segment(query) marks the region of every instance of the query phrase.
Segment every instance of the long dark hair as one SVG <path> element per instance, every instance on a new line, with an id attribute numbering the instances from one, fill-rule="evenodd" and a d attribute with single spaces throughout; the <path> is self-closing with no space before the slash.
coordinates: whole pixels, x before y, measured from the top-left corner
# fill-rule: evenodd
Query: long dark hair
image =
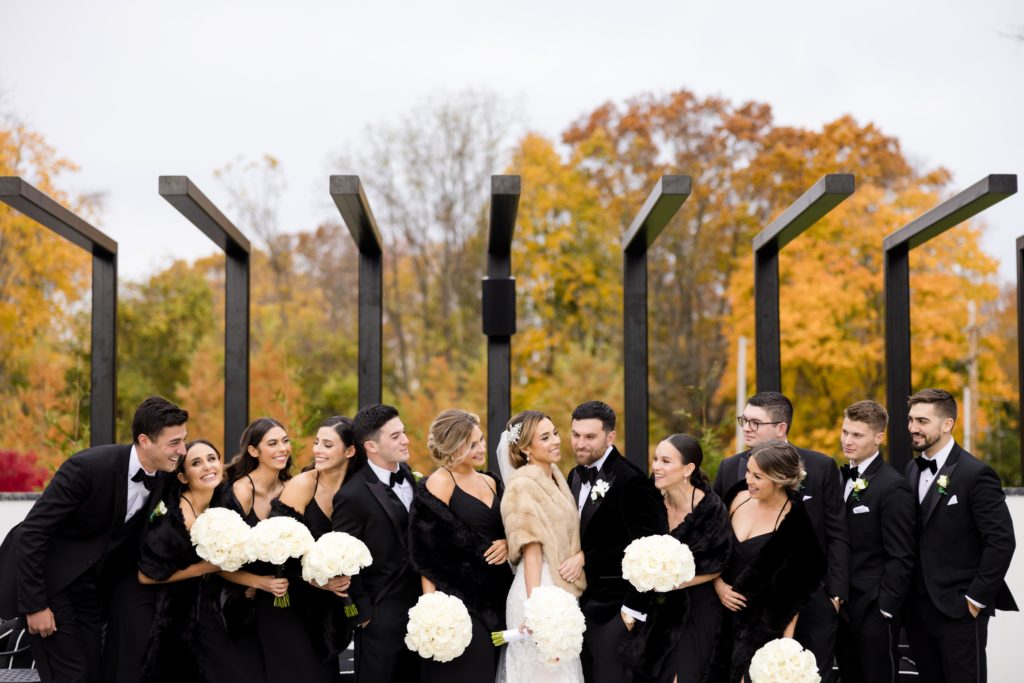
<path id="1" fill-rule="evenodd" d="M 248 452 L 249 447 L 257 448 L 268 432 L 275 427 L 285 428 L 279 421 L 270 417 L 261 417 L 249 424 L 241 436 L 239 446 L 239 452 L 232 460 L 227 469 L 227 479 L 232 483 L 241 478 L 248 475 L 258 467 L 259 463 L 258 458 L 251 457 Z M 292 476 L 291 471 L 294 463 L 290 454 L 286 466 L 278 473 L 278 479 L 282 482 L 288 481 Z"/>
<path id="2" fill-rule="evenodd" d="M 360 450 L 356 445 L 353 420 L 345 416 L 335 415 L 324 420 L 317 428 L 331 428 L 338 436 L 345 448 L 356 447 L 356 453 L 349 459 L 343 482 L 343 485 L 350 480 L 351 475 L 361 470 L 366 461 L 365 453 L 360 456 Z M 315 463 L 310 463 L 303 471 L 315 469 Z"/>
<path id="3" fill-rule="evenodd" d="M 697 488 L 708 483 L 708 478 L 701 468 L 703 457 L 703 451 L 699 441 L 687 434 L 673 434 L 663 439 L 680 453 L 683 465 L 694 464 L 695 468 L 690 477 L 690 483 Z"/>

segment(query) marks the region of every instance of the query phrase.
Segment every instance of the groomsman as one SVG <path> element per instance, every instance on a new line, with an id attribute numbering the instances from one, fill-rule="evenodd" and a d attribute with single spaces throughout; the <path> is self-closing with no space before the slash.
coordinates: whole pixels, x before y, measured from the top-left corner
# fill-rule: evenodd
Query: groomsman
<path id="1" fill-rule="evenodd" d="M 839 470 L 833 459 L 815 451 L 797 448 L 807 474 L 801 488 L 800 494 L 827 560 L 828 569 L 824 588 L 816 592 L 800 612 L 795 635 L 802 645 L 813 652 L 823 677 L 827 680 L 832 667 L 839 606 L 848 598 L 850 545 Z M 748 449 L 764 441 L 773 440 L 787 441 L 793 417 L 793 408 L 789 399 L 780 392 L 764 391 L 752 396 L 737 421 L 743 429 L 744 442 Z M 714 491 L 724 498 L 731 489 L 744 481 L 749 457 L 748 450 L 722 460 L 713 485 Z M 721 591 L 723 581 L 716 579 L 714 583 L 716 591 Z"/>
<path id="2" fill-rule="evenodd" d="M 397 410 L 390 405 L 374 404 L 360 409 L 352 422 L 357 452 L 352 465 L 362 464 L 334 497 L 332 521 L 334 530 L 351 534 L 367 544 L 373 559 L 372 564 L 352 578 L 349 594 L 359 612 L 351 619 L 355 625 L 355 680 L 361 683 L 402 683 L 419 680 L 418 657 L 405 648 L 404 639 L 409 611 L 420 595 L 420 580 L 409 561 L 407 545 L 408 513 L 414 494 L 414 478 L 407 462 L 409 458 L 409 440 Z"/>
<path id="3" fill-rule="evenodd" d="M 908 637 L 922 682 L 944 683 L 987 680 L 986 649 L 988 621 L 996 609 L 1015 612 L 1018 608 L 1004 580 L 1015 549 L 1014 533 L 1001 482 L 993 469 L 957 445 L 951 434 L 957 415 L 956 401 L 947 391 L 927 388 L 910 397 L 908 426 L 914 450 L 921 454 L 907 465 L 906 478 L 918 499 L 917 534 L 917 560 L 908 599 Z"/>
<path id="4" fill-rule="evenodd" d="M 137 563 L 147 524 L 179 459 L 185 454 L 187 412 L 162 398 L 149 397 L 137 409 L 132 422 L 133 444 L 97 446 L 75 454 L 63 462 L 22 523 L 12 530 L 0 549 L 0 615 L 24 615 L 41 680 L 68 683 L 95 681 L 137 681 L 146 649 L 155 593 L 137 582 Z M 101 636 L 106 622 L 101 664 Z"/>
<path id="5" fill-rule="evenodd" d="M 625 547 L 635 539 L 650 535 L 667 533 L 667 521 L 660 495 L 646 474 L 622 456 L 614 445 L 616 416 L 612 408 L 601 401 L 589 401 L 578 406 L 572 413 L 571 442 L 578 465 L 570 473 L 568 482 L 579 508 L 581 543 L 585 558 L 586 589 L 579 602 L 587 621 L 582 657 L 585 680 L 589 683 L 619 683 L 632 680 L 632 671 L 619 660 L 619 643 L 638 621 L 646 620 L 647 599 L 621 577 L 621 563 Z M 559 570 L 564 577 L 575 573 L 568 561 Z"/>
<path id="6" fill-rule="evenodd" d="M 841 468 L 845 484 L 844 495 L 851 545 L 849 601 L 842 607 L 836 646 L 836 656 L 843 683 L 895 683 L 898 673 L 898 634 L 903 602 L 909 587 L 914 564 L 914 530 L 916 519 L 916 505 L 912 491 L 902 475 L 886 462 L 878 452 L 889 419 L 885 409 L 875 401 L 860 401 L 845 409 L 841 435 L 841 447 L 849 463 Z"/>

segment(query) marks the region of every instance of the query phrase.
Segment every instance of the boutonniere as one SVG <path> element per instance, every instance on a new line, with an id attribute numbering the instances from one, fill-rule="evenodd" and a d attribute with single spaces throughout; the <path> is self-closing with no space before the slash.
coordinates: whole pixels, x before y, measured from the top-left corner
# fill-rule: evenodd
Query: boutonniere
<path id="1" fill-rule="evenodd" d="M 936 479 L 937 489 L 938 493 L 943 496 L 947 495 L 947 491 L 949 484 L 949 477 L 946 475 L 941 475 Z"/>
<path id="2" fill-rule="evenodd" d="M 418 483 L 419 481 L 423 479 L 424 475 L 420 472 L 415 470 L 412 470 L 412 475 L 414 479 L 414 483 Z"/>
<path id="3" fill-rule="evenodd" d="M 150 514 L 149 518 L 149 522 L 153 522 L 155 518 L 165 515 L 167 512 L 167 508 L 164 502 L 160 501 Z"/>
<path id="4" fill-rule="evenodd" d="M 590 496 L 592 501 L 595 501 L 599 498 L 603 498 L 610 488 L 610 484 L 606 480 L 600 479 L 595 482 Z"/>
<path id="5" fill-rule="evenodd" d="M 868 486 L 868 481 L 862 478 L 858 478 L 854 481 L 851 496 L 855 501 L 859 501 L 860 497 L 860 493 L 865 490 Z"/>

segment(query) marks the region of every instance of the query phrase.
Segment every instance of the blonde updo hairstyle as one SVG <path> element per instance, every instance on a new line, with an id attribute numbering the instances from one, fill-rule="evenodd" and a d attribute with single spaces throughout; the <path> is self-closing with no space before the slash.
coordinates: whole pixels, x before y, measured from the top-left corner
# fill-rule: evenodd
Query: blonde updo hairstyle
<path id="1" fill-rule="evenodd" d="M 528 410 L 513 416 L 506 426 L 506 432 L 516 425 L 521 425 L 518 438 L 514 443 L 508 443 L 509 459 L 513 467 L 517 469 L 527 464 L 529 460 L 524 448 L 528 448 L 541 421 L 550 417 L 540 411 Z"/>
<path id="2" fill-rule="evenodd" d="M 782 487 L 789 493 L 795 493 L 798 489 L 805 476 L 799 454 L 795 447 L 786 441 L 776 440 L 768 440 L 755 445 L 750 452 L 750 458 L 754 460 L 767 478 L 774 483 Z"/>
<path id="3" fill-rule="evenodd" d="M 427 443 L 430 456 L 439 466 L 450 466 L 462 460 L 467 445 L 472 436 L 473 430 L 481 424 L 478 415 L 459 409 L 448 409 L 441 412 L 430 425 Z"/>

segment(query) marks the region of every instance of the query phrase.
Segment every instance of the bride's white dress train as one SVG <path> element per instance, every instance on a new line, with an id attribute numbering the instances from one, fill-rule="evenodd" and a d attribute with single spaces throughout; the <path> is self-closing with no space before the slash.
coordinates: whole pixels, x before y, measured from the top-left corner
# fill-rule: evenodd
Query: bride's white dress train
<path id="1" fill-rule="evenodd" d="M 497 683 L 584 683 L 581 661 L 578 656 L 553 666 L 547 665 L 541 662 L 538 650 L 531 637 L 504 646 L 500 665 L 498 670 Z M 507 598 L 506 609 L 507 628 L 515 628 L 523 623 L 525 603 L 527 598 L 525 582 L 525 562 L 520 562 L 516 569 L 515 576 Z M 541 585 L 552 585 L 551 575 L 546 561 L 542 566 L 541 577 Z"/>

